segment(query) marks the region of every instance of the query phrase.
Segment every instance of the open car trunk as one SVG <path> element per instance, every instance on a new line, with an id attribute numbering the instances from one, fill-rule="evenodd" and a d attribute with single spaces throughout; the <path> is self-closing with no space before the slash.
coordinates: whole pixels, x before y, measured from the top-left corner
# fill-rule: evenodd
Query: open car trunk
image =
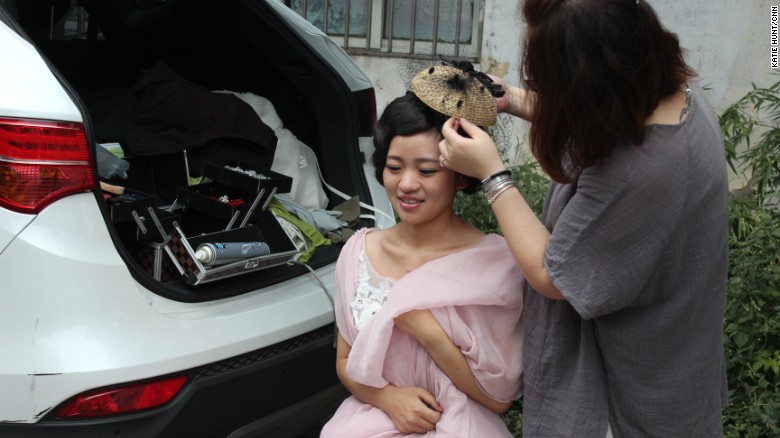
<path id="1" fill-rule="evenodd" d="M 273 212 L 270 193 L 286 193 L 300 208 L 329 210 L 346 200 L 321 185 L 320 177 L 339 191 L 370 203 L 358 138 L 370 136 L 374 117 L 372 88 L 350 84 L 327 57 L 312 48 L 280 18 L 278 12 L 263 0 L 155 0 L 81 1 L 73 8 L 73 2 L 26 0 L 17 4 L 21 24 L 80 100 L 96 151 L 100 181 L 122 189 L 108 188 L 98 193 L 112 237 L 135 278 L 146 288 L 168 298 L 191 302 L 223 298 L 259 289 L 307 272 L 305 267 L 292 263 L 302 252 Z M 192 256 L 200 243 L 241 242 L 267 243 L 270 252 L 239 256 L 222 265 L 208 265 Z M 306 259 L 313 268 L 334 262 L 341 247 L 338 243 L 319 246 Z M 346 228 L 357 228 L 367 224 L 353 223 Z"/>

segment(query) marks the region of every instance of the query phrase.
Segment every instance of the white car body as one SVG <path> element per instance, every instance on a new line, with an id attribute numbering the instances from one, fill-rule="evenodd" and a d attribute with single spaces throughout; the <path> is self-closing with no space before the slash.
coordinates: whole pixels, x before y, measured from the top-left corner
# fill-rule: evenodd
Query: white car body
<path id="1" fill-rule="evenodd" d="M 181 373 L 278 346 L 319 330 L 332 330 L 327 342 L 332 343 L 334 274 L 335 259 L 281 282 L 213 300 L 176 300 L 149 288 L 130 267 L 108 225 L 97 188 L 69 195 L 52 202 L 35 215 L 0 207 L 0 350 L 0 436 L 96 436 L 110 429 L 118 433 L 169 433 L 180 406 L 173 401 L 187 398 L 198 386 L 188 382 L 172 402 L 150 409 L 118 416 L 70 420 L 53 418 L 54 409 L 73 397 L 89 391 Z M 71 88 L 46 61 L 37 47 L 10 25 L 8 14 L 0 9 L 0 45 L 5 67 L 0 70 L 0 118 L 69 121 L 90 126 L 84 115 L 84 106 Z M 344 392 L 331 383 L 305 404 L 293 403 L 280 411 L 238 423 L 232 420 L 219 430 L 235 436 L 288 436 L 313 426 L 314 419 L 299 416 L 304 409 L 321 416 L 337 405 Z M 371 83 L 353 61 L 321 32 L 275 0 L 266 3 L 329 65 L 352 92 L 371 89 Z M 364 176 L 363 189 L 381 203 L 379 226 L 390 225 L 390 208 L 374 178 Z M 275 358 L 286 358 L 284 350 L 235 369 L 255 369 L 267 360 L 268 381 L 285 380 Z M 335 373 L 335 363 L 310 362 L 317 373 Z M 273 392 L 256 394 L 259 401 L 280 396 Z M 210 414 L 196 410 L 188 412 L 189 419 Z M 219 416 L 203 420 L 204 424 L 221 421 Z M 215 409 L 227 399 L 213 399 Z M 370 165 L 362 165 L 360 172 L 371 171 Z M 201 389 L 209 387 L 200 381 Z"/>

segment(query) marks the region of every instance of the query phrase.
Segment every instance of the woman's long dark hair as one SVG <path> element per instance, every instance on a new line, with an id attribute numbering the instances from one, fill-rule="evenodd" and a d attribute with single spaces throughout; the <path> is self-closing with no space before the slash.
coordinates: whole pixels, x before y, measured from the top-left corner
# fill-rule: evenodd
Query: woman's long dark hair
<path id="1" fill-rule="evenodd" d="M 375 149 L 371 158 L 375 171 L 375 177 L 379 183 L 383 185 L 383 174 L 391 141 L 396 136 L 409 136 L 429 131 L 433 129 L 440 133 L 443 125 L 448 117 L 434 110 L 421 101 L 415 94 L 408 92 L 406 94 L 395 99 L 386 107 L 375 126 L 373 141 Z M 474 193 L 479 180 L 469 177 L 469 184 L 463 191 L 469 194 Z"/>
<path id="2" fill-rule="evenodd" d="M 522 68 L 528 88 L 535 93 L 530 133 L 531 150 L 543 168 L 553 180 L 564 183 L 573 182 L 584 168 L 609 155 L 613 148 L 621 142 L 640 145 L 646 133 L 645 121 L 663 99 L 678 91 L 687 78 L 696 74 L 686 63 L 676 35 L 663 27 L 651 7 L 645 1 L 627 0 L 524 0 L 522 11 L 527 25 L 525 52 Z"/>

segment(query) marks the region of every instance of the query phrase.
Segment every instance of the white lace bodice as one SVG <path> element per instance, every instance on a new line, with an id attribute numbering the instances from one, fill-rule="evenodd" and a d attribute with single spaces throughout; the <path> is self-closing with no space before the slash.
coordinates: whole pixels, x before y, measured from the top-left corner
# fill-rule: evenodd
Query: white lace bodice
<path id="1" fill-rule="evenodd" d="M 355 326 L 359 330 L 377 311 L 381 309 L 385 302 L 393 284 L 392 280 L 381 276 L 375 271 L 366 254 L 365 241 L 359 257 L 359 280 L 355 297 L 350 305 Z"/>

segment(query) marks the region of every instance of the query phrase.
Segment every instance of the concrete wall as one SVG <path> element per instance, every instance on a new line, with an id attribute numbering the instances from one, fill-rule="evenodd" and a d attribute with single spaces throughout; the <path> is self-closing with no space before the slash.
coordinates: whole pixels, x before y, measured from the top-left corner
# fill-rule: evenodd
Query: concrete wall
<path id="1" fill-rule="evenodd" d="M 677 34 L 683 47 L 687 50 L 687 62 L 699 73 L 701 84 L 706 87 L 712 104 L 719 113 L 751 89 L 751 82 L 763 87 L 779 79 L 770 67 L 770 5 L 780 3 L 767 0 L 734 1 L 720 0 L 648 0 L 666 27 Z M 500 76 L 511 83 L 518 84 L 520 75 L 518 69 L 524 25 L 519 17 L 518 2 L 511 0 L 485 0 L 485 13 L 481 59 L 476 68 Z M 404 92 L 414 74 L 436 62 L 384 57 L 355 56 L 355 60 L 366 70 L 376 86 L 379 113 L 390 100 Z M 500 118 L 493 135 L 512 160 L 522 158 L 527 135 L 527 124 L 505 115 Z"/>

